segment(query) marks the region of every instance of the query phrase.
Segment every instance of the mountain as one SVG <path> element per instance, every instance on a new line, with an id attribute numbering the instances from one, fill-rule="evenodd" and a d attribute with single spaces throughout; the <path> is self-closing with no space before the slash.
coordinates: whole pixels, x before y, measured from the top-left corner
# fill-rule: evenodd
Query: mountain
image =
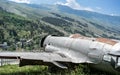
<path id="1" fill-rule="evenodd" d="M 20 39 L 25 39 L 27 40 L 32 39 L 34 40 L 31 45 L 25 45 L 24 49 L 35 49 L 39 48 L 39 40 L 42 38 L 43 34 L 46 35 L 50 34 L 66 36 L 71 34 L 78 33 L 85 36 L 94 37 L 105 37 L 115 39 L 120 39 L 120 37 L 119 32 L 120 34 L 119 25 L 120 23 L 118 22 L 119 18 L 118 16 L 114 17 L 93 12 L 86 11 L 80 10 L 75 10 L 70 8 L 66 6 L 56 5 L 49 5 L 45 4 L 41 5 L 31 4 L 21 4 L 9 1 L 4 0 L 0 0 L 0 39 L 0 43 L 6 42 L 7 40 L 8 44 L 8 45 L 13 46 L 15 42 L 16 43 L 20 41 L 22 40 Z M 114 23 L 116 26 L 110 24 Z M 110 20 L 110 22 L 109 19 L 113 19 L 113 21 Z M 100 21 L 102 20 L 103 17 L 104 21 Z M 107 20 L 108 18 L 108 22 L 106 22 Z M 117 21 L 114 22 L 114 19 L 115 20 Z M 97 17 L 100 16 L 102 17 Z"/>
<path id="2" fill-rule="evenodd" d="M 94 12 L 87 11 L 83 10 L 75 10 L 69 7 L 61 5 L 58 5 L 58 9 L 63 12 L 64 12 L 77 15 L 83 17 L 90 19 L 94 20 L 92 21 L 97 21 L 102 23 L 103 21 L 103 25 L 105 23 L 107 23 L 113 26 L 117 26 L 120 27 L 120 16 L 112 16 L 98 13 Z"/>
<path id="3" fill-rule="evenodd" d="M 71 18 L 78 19 L 82 19 L 81 18 L 85 20 L 86 22 L 90 21 L 88 22 L 99 29 L 101 29 L 105 30 L 110 31 L 110 35 L 112 31 L 113 32 L 114 32 L 118 34 L 119 34 L 120 30 L 120 16 L 112 16 L 98 13 L 94 12 L 87 11 L 83 10 L 76 10 L 71 8 L 67 6 L 61 5 L 41 5 L 31 4 L 27 4 L 27 6 L 29 6 L 33 8 L 35 8 L 47 10 L 50 12 L 53 11 L 56 13 L 59 13 L 57 14 L 56 14 L 57 17 L 61 16 L 59 15 L 58 14 L 62 14 L 61 13 L 65 15 L 66 17 L 66 15 L 70 17 Z M 77 15 L 77 18 L 76 17 Z M 79 18 L 78 17 L 79 15 Z"/>
<path id="4" fill-rule="evenodd" d="M 105 27 L 106 25 L 111 27 L 115 26 L 113 27 L 119 28 L 118 31 L 120 29 L 120 25 L 119 27 L 120 23 L 120 16 L 114 16 L 102 14 L 95 12 L 88 11 L 84 10 L 76 10 L 71 8 L 67 6 L 61 5 L 52 5 L 54 6 L 50 5 L 52 6 L 48 5 L 44 6 L 46 5 L 40 5 L 30 4 L 29 6 L 36 8 L 44 9 L 51 10 L 59 10 L 61 12 L 72 14 L 86 18 L 92 21 L 96 21 L 104 25 L 105 24 L 106 24 Z"/>
<path id="5" fill-rule="evenodd" d="M 15 45 L 19 42 L 21 42 L 21 39 L 25 39 L 28 40 L 32 38 L 34 41 L 31 43 L 33 44 L 27 45 L 23 48 L 32 49 L 37 47 L 38 49 L 39 47 L 39 40 L 41 39 L 41 35 L 48 34 L 55 34 L 64 35 L 64 33 L 59 30 L 56 29 L 50 26 L 45 24 L 46 23 L 41 22 L 38 20 L 32 20 L 18 15 L 11 13 L 10 13 L 6 11 L 1 8 L 0 9 L 0 43 L 7 42 L 10 47 L 9 50 L 15 50 Z"/>

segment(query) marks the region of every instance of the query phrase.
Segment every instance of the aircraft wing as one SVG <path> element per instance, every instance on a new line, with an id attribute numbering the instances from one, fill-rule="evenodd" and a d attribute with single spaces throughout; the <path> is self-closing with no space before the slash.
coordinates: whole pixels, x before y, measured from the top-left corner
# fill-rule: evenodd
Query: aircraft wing
<path id="1" fill-rule="evenodd" d="M 74 56 L 70 57 L 66 55 L 61 53 L 47 52 L 0 52 L 0 58 L 7 59 L 19 59 L 20 61 L 20 65 L 19 63 L 20 66 L 31 65 L 52 65 L 50 64 L 54 65 L 53 64 L 61 68 L 68 68 L 61 63 L 77 63 L 75 64 L 80 63 L 84 63 L 87 61 L 83 59 L 85 58 L 82 58 L 82 57 L 78 59 L 77 59 L 73 57 L 77 57 L 78 56 Z M 91 62 L 86 62 L 89 63 L 93 63 Z"/>
<path id="2" fill-rule="evenodd" d="M 61 54 L 52 53 L 48 52 L 0 52 L 0 58 L 9 59 L 23 59 L 36 60 L 41 60 L 50 62 L 51 61 L 61 61 L 70 62 L 71 60 L 71 59 Z"/>
<path id="3" fill-rule="evenodd" d="M 68 68 L 59 63 L 60 62 L 71 62 L 71 58 L 65 56 L 61 54 L 52 53 L 46 52 L 0 52 L 0 58 L 7 59 L 19 59 L 20 61 L 20 66 L 28 65 L 32 65 L 38 64 L 42 65 L 40 64 L 45 65 L 49 63 L 53 64 L 61 68 Z M 35 64 L 34 63 L 35 61 Z"/>

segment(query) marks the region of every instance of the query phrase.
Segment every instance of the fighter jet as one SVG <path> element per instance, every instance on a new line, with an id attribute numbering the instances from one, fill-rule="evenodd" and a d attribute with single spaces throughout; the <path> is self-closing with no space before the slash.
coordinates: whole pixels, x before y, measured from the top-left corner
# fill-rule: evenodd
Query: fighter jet
<path id="1" fill-rule="evenodd" d="M 66 64 L 66 63 L 75 64 L 83 64 L 83 63 L 92 65 L 92 66 L 101 70 L 115 72 L 119 72 L 120 70 L 120 42 L 112 39 L 102 38 L 93 38 L 82 36 L 78 34 L 74 34 L 68 37 L 56 36 L 54 36 L 50 35 L 45 37 L 41 40 L 41 47 L 43 47 L 44 51 L 42 52 L 0 52 L 0 58 L 13 59 L 19 59 L 20 61 L 20 66 L 31 65 L 55 65 L 57 67 L 65 69 L 69 68 Z"/>

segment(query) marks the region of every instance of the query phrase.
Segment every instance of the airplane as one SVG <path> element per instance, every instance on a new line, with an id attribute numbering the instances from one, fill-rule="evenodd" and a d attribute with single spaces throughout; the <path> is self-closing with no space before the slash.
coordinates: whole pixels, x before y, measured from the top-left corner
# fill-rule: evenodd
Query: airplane
<path id="1" fill-rule="evenodd" d="M 65 69 L 69 68 L 67 64 L 67 63 L 74 64 L 89 64 L 93 67 L 101 70 L 104 71 L 119 73 L 120 75 L 120 42 L 117 40 L 104 38 L 100 37 L 101 38 L 96 38 L 86 37 L 78 34 L 74 34 L 68 37 L 59 36 L 55 36 L 49 35 L 44 37 L 41 41 L 41 47 L 43 47 L 44 51 L 40 52 L 0 52 L 0 58 L 5 59 L 16 59 L 20 60 L 19 66 L 32 65 L 55 65 L 55 66 L 60 68 Z"/>

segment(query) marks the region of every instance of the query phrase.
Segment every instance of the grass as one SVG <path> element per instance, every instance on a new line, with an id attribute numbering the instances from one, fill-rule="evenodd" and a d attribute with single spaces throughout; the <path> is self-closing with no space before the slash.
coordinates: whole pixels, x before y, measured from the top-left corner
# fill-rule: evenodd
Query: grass
<path id="1" fill-rule="evenodd" d="M 76 65 L 74 69 L 61 70 L 57 68 L 53 67 L 55 68 L 50 69 L 46 66 L 28 66 L 20 67 L 17 65 L 8 65 L 4 66 L 1 66 L 0 69 L 0 75 L 109 75 L 103 72 L 98 71 L 94 72 L 90 72 L 90 70 L 88 67 L 81 65 L 77 66 Z"/>
<path id="2" fill-rule="evenodd" d="M 47 73 L 47 67 L 43 66 L 30 66 L 20 67 L 17 65 L 6 65 L 8 66 L 4 66 L 0 67 L 0 75 L 50 75 L 48 74 Z"/>

